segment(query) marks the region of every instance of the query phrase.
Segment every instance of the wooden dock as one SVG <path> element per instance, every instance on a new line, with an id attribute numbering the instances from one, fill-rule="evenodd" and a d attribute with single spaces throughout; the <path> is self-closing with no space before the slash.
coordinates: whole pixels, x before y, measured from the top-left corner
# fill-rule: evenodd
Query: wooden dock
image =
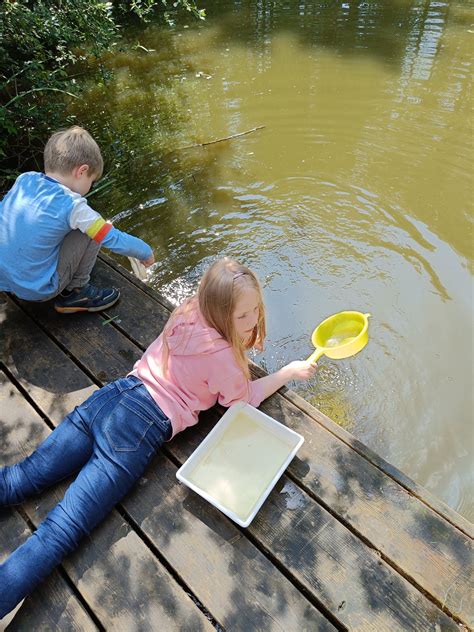
<path id="1" fill-rule="evenodd" d="M 306 441 L 248 529 L 242 529 L 175 479 L 176 470 L 210 430 L 224 410 L 216 408 L 203 414 L 199 424 L 179 435 L 155 459 L 142 480 L 110 515 L 25 603 L 9 630 L 198 631 L 202 630 L 303 632 L 325 630 L 420 631 L 465 630 L 474 624 L 470 587 L 472 575 L 472 525 L 288 389 L 283 389 L 262 404 L 261 409 L 303 435 Z M 109 258 L 101 257 L 93 276 L 99 284 L 120 287 L 122 300 L 106 314 L 57 315 L 49 303 L 26 303 L 0 293 L 0 465 L 9 464 L 27 455 L 60 422 L 63 416 L 100 386 L 127 373 L 149 343 L 160 333 L 172 306 Z M 15 509 L 0 509 L 0 560 L 23 541 L 61 497 L 68 481 Z"/>

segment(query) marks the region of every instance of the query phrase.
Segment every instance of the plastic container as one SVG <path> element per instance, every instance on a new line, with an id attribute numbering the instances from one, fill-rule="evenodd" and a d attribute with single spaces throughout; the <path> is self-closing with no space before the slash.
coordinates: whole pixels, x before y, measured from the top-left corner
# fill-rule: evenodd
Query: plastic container
<path id="1" fill-rule="evenodd" d="M 138 278 L 143 281 L 147 279 L 147 270 L 143 263 L 137 259 L 132 257 L 128 257 L 130 262 L 133 274 Z"/>
<path id="2" fill-rule="evenodd" d="M 240 402 L 229 408 L 213 429 L 176 473 L 177 478 L 241 526 L 246 527 L 250 524 L 265 500 L 304 441 L 303 437 L 266 414 L 247 404 Z"/>

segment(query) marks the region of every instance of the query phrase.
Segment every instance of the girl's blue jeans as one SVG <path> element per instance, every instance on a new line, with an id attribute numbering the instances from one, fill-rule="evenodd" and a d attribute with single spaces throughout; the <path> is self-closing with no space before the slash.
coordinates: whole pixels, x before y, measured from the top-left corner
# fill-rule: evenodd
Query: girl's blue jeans
<path id="1" fill-rule="evenodd" d="M 20 463 L 0 469 L 0 506 L 19 504 L 29 496 L 41 493 L 45 489 L 79 470 L 77 477 L 69 487 L 62 501 L 52 510 L 34 533 L 0 565 L 0 618 L 10 611 L 43 580 L 66 555 L 76 548 L 81 538 L 89 533 L 111 510 L 141 476 L 155 452 L 172 434 L 171 423 L 155 402 L 141 381 L 132 376 L 117 380 L 100 389 L 82 404 L 73 410 L 36 450 Z"/>

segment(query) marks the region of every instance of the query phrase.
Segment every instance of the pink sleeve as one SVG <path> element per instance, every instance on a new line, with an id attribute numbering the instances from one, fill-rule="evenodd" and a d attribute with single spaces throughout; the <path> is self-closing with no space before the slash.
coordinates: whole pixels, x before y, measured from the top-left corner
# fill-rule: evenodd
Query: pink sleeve
<path id="1" fill-rule="evenodd" d="M 211 393 L 217 395 L 219 404 L 228 407 L 239 401 L 243 401 L 252 405 L 258 407 L 264 398 L 264 393 L 259 381 L 252 381 L 247 379 L 238 365 L 231 349 L 227 348 L 215 355 L 215 360 L 212 364 L 208 379 L 208 386 Z"/>

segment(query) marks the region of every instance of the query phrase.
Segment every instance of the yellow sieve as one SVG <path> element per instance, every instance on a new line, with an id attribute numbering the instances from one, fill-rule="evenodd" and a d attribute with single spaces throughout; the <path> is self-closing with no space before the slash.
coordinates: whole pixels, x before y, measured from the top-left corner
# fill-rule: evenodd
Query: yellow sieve
<path id="1" fill-rule="evenodd" d="M 333 359 L 340 359 L 349 357 L 356 354 L 364 348 L 368 341 L 368 318 L 372 315 L 353 311 L 345 311 L 333 315 L 321 322 L 313 331 L 311 340 L 315 350 L 307 360 L 314 363 L 323 355 Z"/>

